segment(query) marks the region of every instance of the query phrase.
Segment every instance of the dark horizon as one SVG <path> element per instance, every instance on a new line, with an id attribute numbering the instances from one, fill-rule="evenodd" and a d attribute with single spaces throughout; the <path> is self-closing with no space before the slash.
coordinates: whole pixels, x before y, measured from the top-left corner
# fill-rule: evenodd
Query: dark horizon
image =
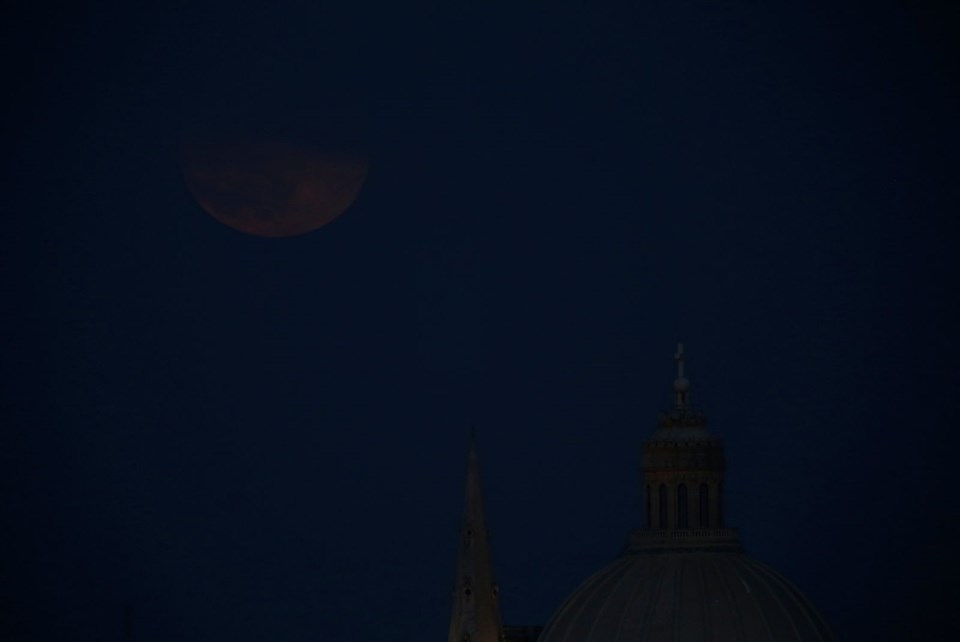
<path id="1" fill-rule="evenodd" d="M 285 2 L 225 4 L 204 0 L 154 11 L 132 6 L 21 6 L 11 13 L 3 46 L 8 78 L 5 130 L 0 388 L 4 553 L 0 575 L 0 638 L 14 642 L 122 639 L 125 605 L 132 606 L 135 641 L 390 640 L 445 637 L 450 612 L 468 433 L 476 426 L 492 552 L 507 625 L 542 625 L 578 583 L 618 555 L 630 529 L 644 525 L 639 449 L 671 402 L 675 344 L 685 343 L 694 399 L 726 446 L 726 523 L 739 529 L 747 553 L 781 572 L 813 602 L 841 640 L 946 639 L 960 503 L 952 473 L 958 391 L 957 288 L 958 12 L 947 3 L 830 3 L 778 7 L 746 2 L 654 2 L 628 7 L 415 8 Z M 214 129 L 363 151 L 371 163 L 354 205 L 316 232 L 289 238 L 258 238 L 226 227 L 204 212 L 185 185 L 179 148 L 184 138 Z"/>

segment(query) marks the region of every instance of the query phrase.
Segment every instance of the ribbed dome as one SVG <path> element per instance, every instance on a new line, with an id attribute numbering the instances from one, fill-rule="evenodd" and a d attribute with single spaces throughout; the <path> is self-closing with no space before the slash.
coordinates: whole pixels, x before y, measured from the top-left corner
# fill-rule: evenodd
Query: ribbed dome
<path id="1" fill-rule="evenodd" d="M 809 601 L 778 572 L 742 553 L 738 531 L 726 526 L 723 508 L 723 480 L 726 467 L 722 441 L 707 430 L 706 416 L 689 405 L 689 382 L 684 376 L 684 352 L 680 343 L 676 355 L 678 370 L 674 409 L 658 417 L 657 430 L 644 444 L 641 464 L 645 488 L 646 528 L 632 531 L 622 556 L 589 578 L 564 602 L 544 629 L 537 642 L 817 642 L 833 640 L 831 632 Z"/>
<path id="2" fill-rule="evenodd" d="M 808 642 L 834 640 L 831 633 L 810 602 L 779 573 L 739 552 L 691 551 L 674 552 L 628 552 L 584 582 L 560 607 L 542 633 L 538 642 Z"/>

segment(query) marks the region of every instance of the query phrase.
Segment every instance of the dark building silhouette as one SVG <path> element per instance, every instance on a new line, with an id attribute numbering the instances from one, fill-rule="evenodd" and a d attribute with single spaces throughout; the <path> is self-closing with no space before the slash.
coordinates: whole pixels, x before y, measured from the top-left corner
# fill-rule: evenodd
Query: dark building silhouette
<path id="1" fill-rule="evenodd" d="M 812 604 L 782 574 L 744 554 L 737 530 L 725 526 L 723 507 L 723 481 L 725 464 L 722 441 L 708 431 L 706 416 L 690 405 L 690 382 L 684 375 L 683 344 L 677 350 L 678 375 L 674 383 L 674 409 L 659 416 L 657 431 L 644 444 L 642 466 L 645 487 L 646 527 L 630 533 L 626 547 L 618 558 L 592 575 L 562 603 L 545 627 L 504 627 L 500 620 L 497 590 L 493 579 L 492 562 L 484 528 L 475 447 L 471 445 L 464 532 L 469 536 L 462 541 L 449 642 L 490 642 L 496 640 L 554 642 L 810 642 L 834 640 L 833 635 Z"/>

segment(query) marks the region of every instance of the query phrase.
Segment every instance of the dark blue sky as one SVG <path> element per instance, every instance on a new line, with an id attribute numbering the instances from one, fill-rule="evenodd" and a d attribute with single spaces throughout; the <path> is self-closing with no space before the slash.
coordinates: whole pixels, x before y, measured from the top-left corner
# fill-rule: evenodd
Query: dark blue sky
<path id="1" fill-rule="evenodd" d="M 137 641 L 443 640 L 448 622 L 469 427 L 475 424 L 506 622 L 540 625 L 579 582 L 617 554 L 630 528 L 641 526 L 638 448 L 669 401 L 675 343 L 685 341 L 695 398 L 727 445 L 727 516 L 755 557 L 779 569 L 811 598 L 843 640 L 937 639 L 954 599 L 960 502 L 954 473 L 958 418 L 957 269 L 958 14 L 936 2 L 768 3 L 654 2 L 605 11 L 556 2 L 542 11 L 521 3 L 459 10 L 306 3 L 164 3 L 162 11 L 129 6 L 22 9 L 6 21 L 2 266 L 2 566 L 0 570 L 0 638 L 13 641 L 119 641 L 124 605 L 133 605 Z M 192 201 L 180 174 L 177 145 L 184 132 L 225 124 L 321 144 L 334 138 L 368 151 L 373 162 L 361 197 L 343 216 L 315 233 L 285 240 L 248 237 L 214 221 Z"/>

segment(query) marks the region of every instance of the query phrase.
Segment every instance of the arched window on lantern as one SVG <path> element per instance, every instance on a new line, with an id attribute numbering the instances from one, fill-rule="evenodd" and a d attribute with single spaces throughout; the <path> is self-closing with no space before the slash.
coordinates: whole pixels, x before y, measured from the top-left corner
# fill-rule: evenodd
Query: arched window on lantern
<path id="1" fill-rule="evenodd" d="M 723 503 L 723 483 L 722 481 L 718 484 L 717 499 L 717 512 L 718 517 L 717 520 L 717 527 L 722 528 L 724 524 Z"/>
<path id="2" fill-rule="evenodd" d="M 677 528 L 684 529 L 688 528 L 688 503 L 687 488 L 685 484 L 680 484 L 678 488 L 677 501 Z"/>
<path id="3" fill-rule="evenodd" d="M 646 486 L 646 522 L 647 528 L 653 528 L 652 517 L 652 505 L 651 488 L 648 483 Z"/>
<path id="4" fill-rule="evenodd" d="M 668 507 L 667 490 L 665 484 L 660 484 L 658 492 L 658 511 L 659 523 L 658 525 L 660 529 L 664 529 L 668 528 Z"/>
<path id="5" fill-rule="evenodd" d="M 707 483 L 702 483 L 699 487 L 699 528 L 709 528 L 709 489 Z"/>

